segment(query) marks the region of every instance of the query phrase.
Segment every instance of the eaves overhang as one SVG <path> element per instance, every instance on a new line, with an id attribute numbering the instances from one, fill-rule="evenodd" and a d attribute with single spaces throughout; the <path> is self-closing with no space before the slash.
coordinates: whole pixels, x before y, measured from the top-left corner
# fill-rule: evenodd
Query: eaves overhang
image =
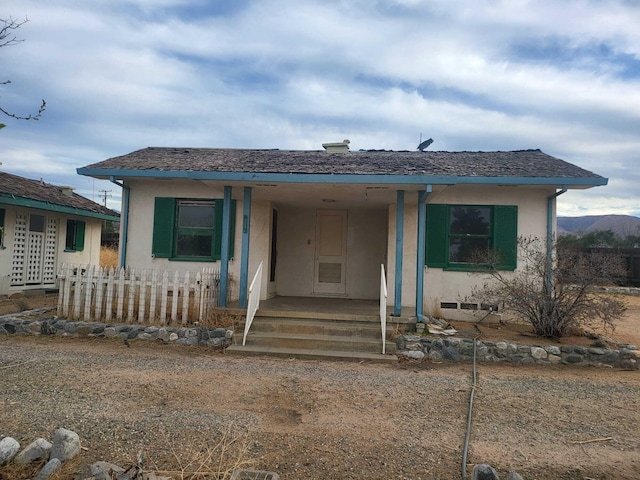
<path id="1" fill-rule="evenodd" d="M 564 186 L 576 188 L 587 188 L 606 185 L 609 179 L 600 176 L 588 177 L 515 177 L 505 176 L 493 177 L 471 176 L 411 175 L 357 174 L 264 173 L 252 172 L 236 172 L 169 170 L 138 170 L 116 169 L 97 169 L 84 167 L 76 169 L 78 174 L 101 179 L 151 178 L 156 179 L 185 179 L 230 182 L 259 182 L 324 184 L 350 184 L 421 185 L 425 184 L 444 185 L 469 184 L 548 186 Z"/>
<path id="2" fill-rule="evenodd" d="M 4 194 L 0 194 L 0 204 L 11 205 L 37 209 L 78 216 L 94 218 L 102 220 L 115 221 L 119 221 L 120 217 L 117 215 L 110 215 L 86 210 L 78 208 L 61 205 L 48 202 L 10 195 Z"/>

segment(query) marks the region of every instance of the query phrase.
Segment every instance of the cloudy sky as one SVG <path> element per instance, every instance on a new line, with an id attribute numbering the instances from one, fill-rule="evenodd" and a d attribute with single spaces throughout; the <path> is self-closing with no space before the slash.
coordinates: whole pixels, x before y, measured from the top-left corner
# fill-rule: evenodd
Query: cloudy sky
<path id="1" fill-rule="evenodd" d="M 42 98 L 47 102 L 46 112 L 38 123 L 0 118 L 8 126 L 0 131 L 0 159 L 3 171 L 74 187 L 78 193 L 101 202 L 106 189 L 109 207 L 120 209 L 120 191 L 115 185 L 76 175 L 76 168 L 149 146 L 321 149 L 321 143 L 350 138 L 352 149 L 415 150 L 421 138 L 434 138 L 431 150 L 511 150 L 536 148 L 609 178 L 609 185 L 581 192 L 571 191 L 558 198 L 559 215 L 640 214 L 640 2 L 633 0 L 430 0 L 191 0 L 85 0 L 5 1 L 0 18 L 29 19 L 16 33 L 25 42 L 0 49 L 0 81 L 11 80 L 12 84 L 0 86 L 0 106 L 17 114 L 36 113 Z"/>

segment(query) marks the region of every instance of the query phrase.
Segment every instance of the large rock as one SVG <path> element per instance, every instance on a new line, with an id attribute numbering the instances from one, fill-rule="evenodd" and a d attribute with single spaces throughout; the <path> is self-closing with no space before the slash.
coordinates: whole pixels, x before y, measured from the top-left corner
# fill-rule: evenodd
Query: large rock
<path id="1" fill-rule="evenodd" d="M 53 444 L 50 457 L 51 459 L 58 458 L 62 463 L 76 456 L 80 451 L 80 437 L 73 431 L 61 428 L 55 431 L 54 435 Z"/>
<path id="2" fill-rule="evenodd" d="M 18 441 L 11 437 L 4 437 L 0 442 L 0 467 L 11 461 L 20 449 L 20 445 Z"/>
<path id="3" fill-rule="evenodd" d="M 49 460 L 35 478 L 35 480 L 46 480 L 61 467 L 62 463 L 59 459 L 55 458 Z"/>
<path id="4" fill-rule="evenodd" d="M 514 471 L 510 471 L 507 475 L 505 480 L 523 480 L 523 477 L 516 472 Z"/>
<path id="5" fill-rule="evenodd" d="M 96 480 L 111 480 L 114 478 L 114 474 L 118 475 L 124 473 L 124 469 L 118 465 L 108 462 L 103 461 L 99 461 L 94 463 L 90 466 L 91 476 Z"/>
<path id="6" fill-rule="evenodd" d="M 471 480 L 499 480 L 499 477 L 497 473 L 490 465 L 486 464 L 476 464 L 473 469 L 472 473 Z"/>
<path id="7" fill-rule="evenodd" d="M 26 447 L 15 457 L 14 462 L 21 464 L 25 464 L 37 461 L 48 459 L 53 445 L 45 439 L 39 438 Z"/>

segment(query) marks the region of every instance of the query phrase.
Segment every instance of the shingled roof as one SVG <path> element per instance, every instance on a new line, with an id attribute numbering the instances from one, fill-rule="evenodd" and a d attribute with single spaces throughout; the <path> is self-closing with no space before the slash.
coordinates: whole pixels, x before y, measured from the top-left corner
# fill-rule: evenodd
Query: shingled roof
<path id="1" fill-rule="evenodd" d="M 294 175 L 301 180 L 305 176 L 339 175 L 346 176 L 383 176 L 404 177 L 426 182 L 439 178 L 444 182 L 451 178 L 464 179 L 498 179 L 502 178 L 537 179 L 538 185 L 548 179 L 550 184 L 563 183 L 563 179 L 572 180 L 574 184 L 589 186 L 606 184 L 607 179 L 562 160 L 548 155 L 538 150 L 525 150 L 500 152 L 388 151 L 372 150 L 343 153 L 330 153 L 321 151 L 260 150 L 244 149 L 184 148 L 148 147 L 125 155 L 112 158 L 78 169 L 78 173 L 99 178 L 120 177 L 161 177 L 220 178 L 233 179 L 229 174 L 255 174 L 266 178 L 270 175 Z"/>
<path id="2" fill-rule="evenodd" d="M 115 220 L 119 217 L 118 213 L 71 191 L 70 187 L 63 187 L 36 180 L 29 179 L 4 172 L 0 172 L 0 203 L 29 206 L 46 210 L 56 210 L 83 216 L 87 216 Z"/>

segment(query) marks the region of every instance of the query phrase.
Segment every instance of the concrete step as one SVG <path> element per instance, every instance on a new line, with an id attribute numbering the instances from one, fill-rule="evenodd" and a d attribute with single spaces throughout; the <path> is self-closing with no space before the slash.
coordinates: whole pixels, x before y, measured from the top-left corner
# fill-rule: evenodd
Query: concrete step
<path id="1" fill-rule="evenodd" d="M 374 353 L 380 353 L 382 348 L 382 343 L 381 338 L 362 338 L 354 336 L 326 335 L 314 335 L 276 332 L 272 333 L 254 332 L 250 332 L 247 338 L 247 344 L 252 345 L 268 347 L 299 348 L 297 349 L 316 350 L 354 351 Z"/>
<path id="2" fill-rule="evenodd" d="M 327 320 L 292 318 L 264 317 L 256 317 L 253 322 L 251 328 L 251 332 L 262 333 L 280 333 L 295 334 L 318 335 L 332 335 L 344 337 L 353 337 L 377 339 L 381 337 L 381 328 L 379 323 L 369 322 L 360 322 L 333 320 Z"/>
<path id="3" fill-rule="evenodd" d="M 226 353 L 235 355 L 258 356 L 273 356 L 287 358 L 314 359 L 329 360 L 356 361 L 364 361 L 382 363 L 390 362 L 393 363 L 397 362 L 397 357 L 392 354 L 383 355 L 379 353 L 370 353 L 354 351 L 318 350 L 312 350 L 297 348 L 269 347 L 257 346 L 249 345 L 245 346 L 237 345 L 232 345 L 226 349 Z"/>

